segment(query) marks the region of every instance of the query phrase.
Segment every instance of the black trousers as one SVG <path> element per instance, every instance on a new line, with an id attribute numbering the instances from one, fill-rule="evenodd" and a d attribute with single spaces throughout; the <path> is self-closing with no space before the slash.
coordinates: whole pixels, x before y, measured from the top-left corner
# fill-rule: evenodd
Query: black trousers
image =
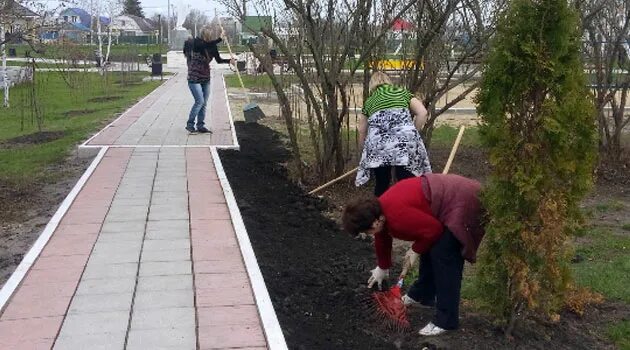
<path id="1" fill-rule="evenodd" d="M 427 253 L 421 255 L 418 280 L 412 285 L 408 292 L 408 296 L 424 305 L 435 306 L 435 314 L 432 322 L 439 327 L 448 330 L 457 329 L 459 325 L 459 307 L 462 276 L 464 260 L 461 254 L 461 244 L 446 227 L 440 238 Z"/>
<path id="2" fill-rule="evenodd" d="M 386 191 L 390 186 L 391 180 L 392 166 L 385 166 L 372 169 L 375 179 L 375 186 L 374 193 L 377 198 Z M 395 174 L 397 181 L 407 178 L 414 177 L 414 175 L 403 166 L 394 166 Z"/>

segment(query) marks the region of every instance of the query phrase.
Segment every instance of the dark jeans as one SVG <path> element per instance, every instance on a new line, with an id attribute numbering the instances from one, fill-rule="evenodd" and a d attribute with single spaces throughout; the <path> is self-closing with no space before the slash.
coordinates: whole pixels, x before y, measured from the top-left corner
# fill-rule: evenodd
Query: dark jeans
<path id="1" fill-rule="evenodd" d="M 207 102 L 210 91 L 209 82 L 199 83 L 187 82 L 194 99 L 194 103 L 191 109 L 187 123 L 187 127 L 193 128 L 195 125 L 195 118 L 196 120 L 196 127 L 199 128 L 203 127 L 205 124 L 204 120 L 205 120 Z"/>
<path id="2" fill-rule="evenodd" d="M 386 191 L 390 187 L 391 179 L 391 172 L 392 166 L 385 166 L 372 169 L 375 179 L 375 185 L 374 194 L 378 197 Z M 403 166 L 394 166 L 397 181 L 408 178 L 415 176 Z"/>
<path id="3" fill-rule="evenodd" d="M 448 330 L 457 329 L 459 325 L 459 305 L 463 266 L 464 262 L 461 252 L 461 244 L 446 227 L 441 237 L 431 248 L 428 253 L 422 254 L 420 261 L 419 275 L 418 279 L 411 287 L 408 292 L 408 296 L 424 305 L 435 306 L 435 314 L 432 322 L 439 327 Z"/>

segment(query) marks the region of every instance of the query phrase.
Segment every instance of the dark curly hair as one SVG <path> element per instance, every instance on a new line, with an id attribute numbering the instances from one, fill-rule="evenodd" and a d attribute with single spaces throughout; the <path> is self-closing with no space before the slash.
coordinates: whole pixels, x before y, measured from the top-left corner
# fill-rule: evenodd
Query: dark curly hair
<path id="1" fill-rule="evenodd" d="M 347 204 L 342 215 L 342 226 L 345 231 L 354 236 L 358 235 L 359 233 L 367 231 L 372 227 L 373 222 L 381 216 L 382 212 L 380 204 L 376 197 L 372 197 L 370 198 L 362 198 L 354 200 Z"/>

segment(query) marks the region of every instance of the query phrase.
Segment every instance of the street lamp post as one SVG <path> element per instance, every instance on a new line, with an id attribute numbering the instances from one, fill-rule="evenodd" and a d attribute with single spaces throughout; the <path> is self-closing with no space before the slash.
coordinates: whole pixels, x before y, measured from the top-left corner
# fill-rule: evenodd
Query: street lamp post
<path id="1" fill-rule="evenodd" d="M 170 0 L 168 0 L 167 3 L 167 44 L 170 50 L 171 41 L 170 28 L 171 17 L 170 14 Z"/>

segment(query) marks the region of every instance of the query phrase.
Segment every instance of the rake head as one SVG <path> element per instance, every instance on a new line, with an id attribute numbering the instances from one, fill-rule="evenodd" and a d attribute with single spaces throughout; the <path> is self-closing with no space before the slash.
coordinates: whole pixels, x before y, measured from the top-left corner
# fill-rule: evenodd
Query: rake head
<path id="1" fill-rule="evenodd" d="M 405 331 L 411 327 L 406 312 L 406 308 L 401 299 L 401 295 L 402 279 L 395 286 L 386 291 L 380 292 L 374 292 L 371 297 L 376 315 L 388 326 L 399 332 Z"/>

